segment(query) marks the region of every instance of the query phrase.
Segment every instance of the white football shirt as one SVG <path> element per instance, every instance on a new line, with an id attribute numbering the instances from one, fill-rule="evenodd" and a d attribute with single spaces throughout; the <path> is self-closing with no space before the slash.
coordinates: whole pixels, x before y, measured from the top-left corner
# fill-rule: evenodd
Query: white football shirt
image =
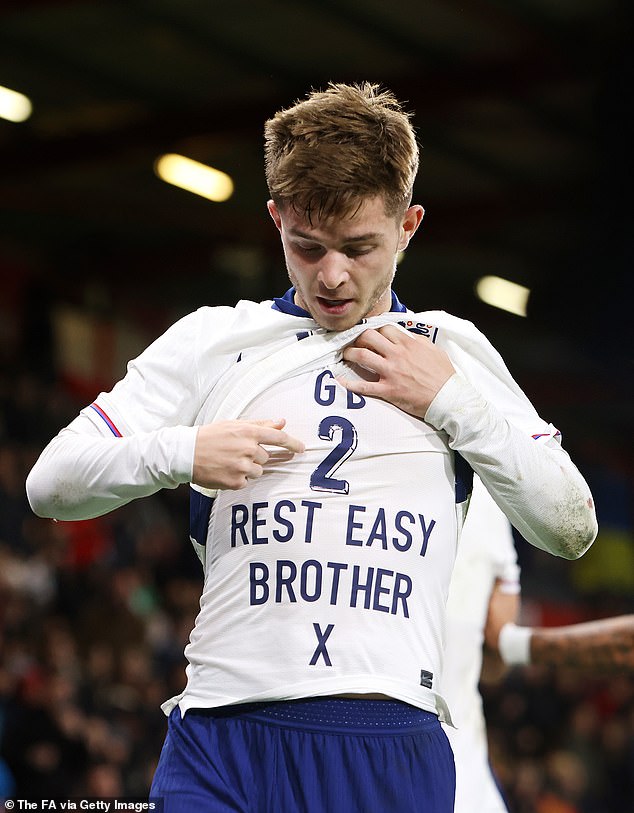
<path id="1" fill-rule="evenodd" d="M 305 443 L 306 453 L 292 457 L 280 451 L 273 453 L 262 476 L 238 491 L 220 491 L 213 504 L 206 541 L 205 580 L 200 613 L 186 653 L 189 663 L 187 688 L 180 699 L 181 709 L 238 702 L 353 692 L 381 692 L 434 712 L 444 713 L 435 691 L 441 666 L 443 613 L 458 536 L 454 458 L 443 432 L 381 400 L 353 395 L 334 379 L 338 374 L 355 375 L 342 361 L 279 381 L 257 397 L 240 417 L 252 419 L 288 415 L 285 430 Z"/>

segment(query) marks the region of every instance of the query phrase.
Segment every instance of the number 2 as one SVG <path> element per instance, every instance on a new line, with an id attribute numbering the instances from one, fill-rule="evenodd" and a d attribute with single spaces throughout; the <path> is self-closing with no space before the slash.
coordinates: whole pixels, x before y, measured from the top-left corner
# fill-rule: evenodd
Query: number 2
<path id="1" fill-rule="evenodd" d="M 334 416 L 328 416 L 320 422 L 318 430 L 319 439 L 333 441 L 336 434 L 341 433 L 341 438 L 338 444 L 324 459 L 313 472 L 310 479 L 310 486 L 311 490 L 328 492 L 348 494 L 349 490 L 349 481 L 334 478 L 333 475 L 342 464 L 356 450 L 358 439 L 357 432 L 353 424 L 344 417 Z"/>

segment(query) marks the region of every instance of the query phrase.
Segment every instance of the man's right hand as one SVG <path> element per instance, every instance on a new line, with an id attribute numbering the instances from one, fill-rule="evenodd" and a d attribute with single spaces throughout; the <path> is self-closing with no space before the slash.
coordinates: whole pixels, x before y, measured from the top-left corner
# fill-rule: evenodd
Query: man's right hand
<path id="1" fill-rule="evenodd" d="M 270 446 L 286 449 L 290 457 L 304 451 L 304 443 L 282 431 L 285 419 L 252 421 L 246 420 L 236 420 L 224 421 L 204 425 L 199 428 L 195 445 L 192 483 L 209 489 L 239 489 L 245 486 L 248 481 L 260 477 L 270 454 L 263 446 Z"/>

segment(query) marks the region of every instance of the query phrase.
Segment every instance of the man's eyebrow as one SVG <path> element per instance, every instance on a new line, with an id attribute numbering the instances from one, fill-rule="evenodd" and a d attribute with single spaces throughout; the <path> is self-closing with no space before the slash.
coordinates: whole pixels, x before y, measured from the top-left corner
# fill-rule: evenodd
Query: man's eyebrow
<path id="1" fill-rule="evenodd" d="M 347 243 L 372 241 L 373 240 L 380 239 L 382 236 L 380 232 L 372 232 L 357 236 L 349 236 L 342 238 L 342 242 Z M 288 230 L 290 235 L 313 241 L 318 242 L 320 241 L 319 236 L 301 231 L 301 230 L 291 228 Z"/>

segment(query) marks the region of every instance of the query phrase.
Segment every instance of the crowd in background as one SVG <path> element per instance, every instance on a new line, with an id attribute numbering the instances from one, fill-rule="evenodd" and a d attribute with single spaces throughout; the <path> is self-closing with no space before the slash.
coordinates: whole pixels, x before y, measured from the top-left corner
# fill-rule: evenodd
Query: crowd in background
<path id="1" fill-rule="evenodd" d="M 24 487 L 25 476 L 44 445 L 83 406 L 56 382 L 37 374 L 5 371 L 0 378 L 0 798 L 130 797 L 146 796 L 167 726 L 159 705 L 184 687 L 184 648 L 197 610 L 203 573 L 188 539 L 188 488 L 183 487 L 132 503 L 103 518 L 74 523 L 37 519 L 29 509 Z M 634 810 L 634 680 L 630 677 L 612 678 L 532 667 L 513 670 L 501 684 L 484 690 L 494 765 L 512 813 L 627 813 Z M 621 597 L 619 604 L 597 595 L 590 607 L 559 585 L 561 595 L 578 616 L 634 611 L 634 598 Z M 531 583 L 531 557 L 522 562 L 527 585 Z M 527 603 L 538 609 L 540 598 L 528 594 Z"/>

